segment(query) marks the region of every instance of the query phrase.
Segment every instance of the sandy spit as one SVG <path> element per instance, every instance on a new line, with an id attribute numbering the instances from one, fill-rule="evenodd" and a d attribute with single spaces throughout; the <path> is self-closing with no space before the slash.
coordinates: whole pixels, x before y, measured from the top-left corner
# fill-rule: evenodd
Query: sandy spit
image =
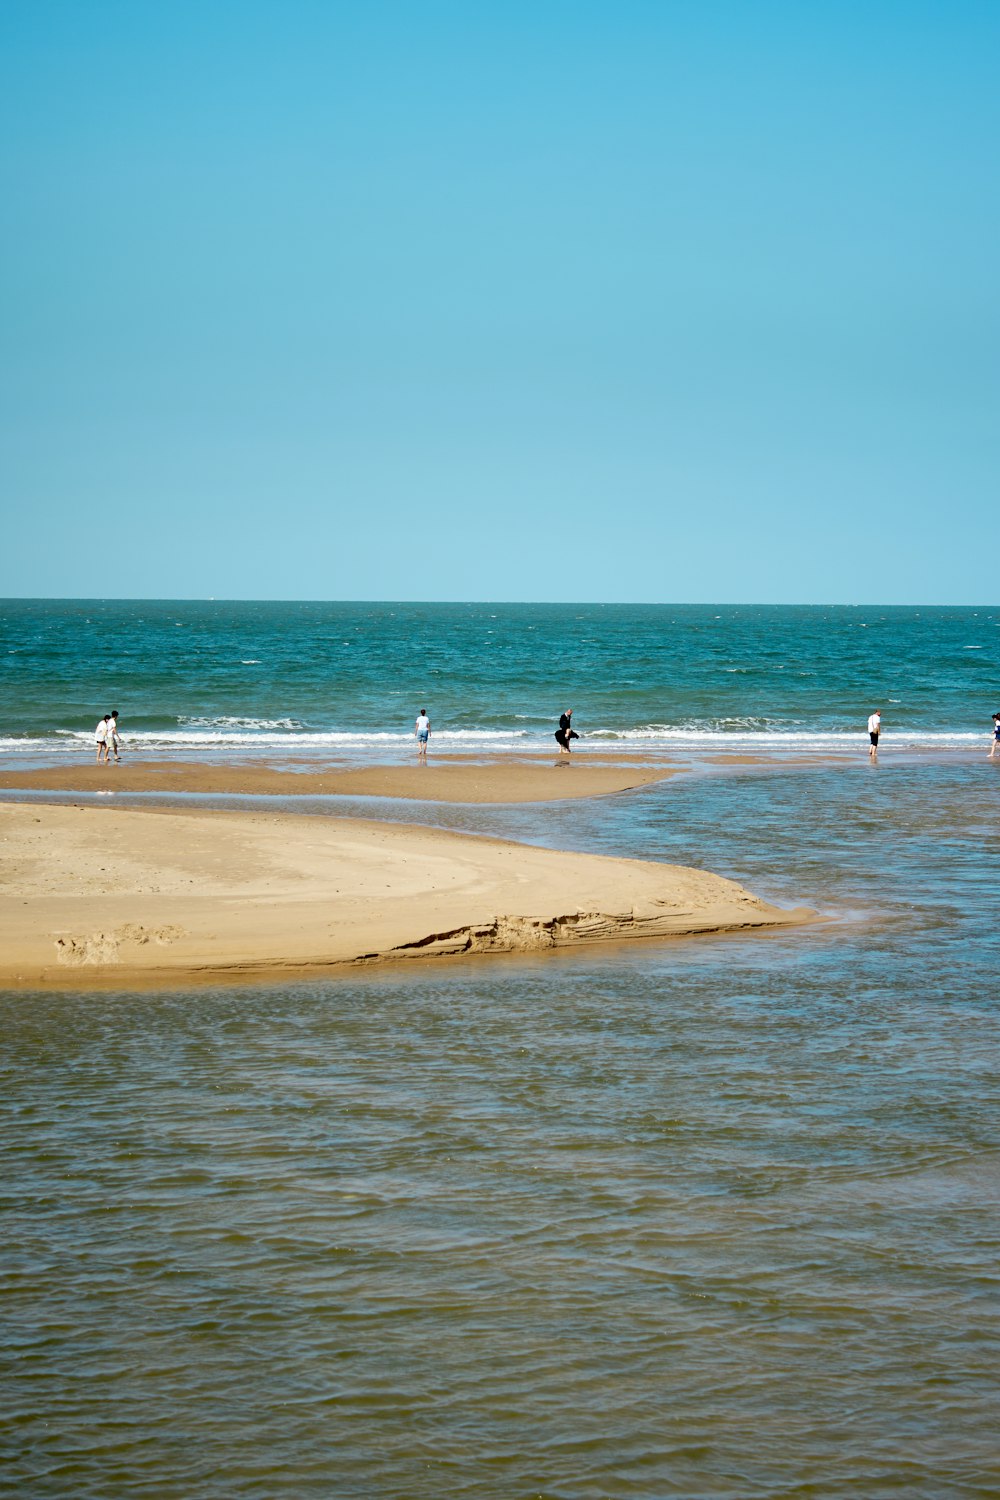
<path id="1" fill-rule="evenodd" d="M 498 759 L 480 762 L 467 759 L 439 759 L 422 766 L 416 764 L 373 766 L 360 769 L 321 769 L 307 762 L 291 770 L 258 764 L 222 764 L 133 760 L 126 755 L 119 764 L 103 765 L 88 763 L 24 771 L 0 769 L 0 788 L 10 790 L 81 792 L 108 791 L 161 792 L 168 796 L 193 792 L 263 795 L 316 795 L 375 796 L 460 803 L 505 803 L 536 802 L 611 794 L 643 786 L 674 774 L 670 769 L 617 760 L 610 765 L 544 755 L 531 760 Z"/>
<path id="2" fill-rule="evenodd" d="M 11 988 L 103 989 L 314 974 L 345 965 L 421 957 L 545 950 L 582 943 L 771 927 L 811 920 L 815 913 L 775 909 L 722 877 L 676 866 L 551 851 L 426 828 L 350 820 L 247 812 L 123 810 L 90 807 L 9 804 L 0 808 L 0 986 Z"/>

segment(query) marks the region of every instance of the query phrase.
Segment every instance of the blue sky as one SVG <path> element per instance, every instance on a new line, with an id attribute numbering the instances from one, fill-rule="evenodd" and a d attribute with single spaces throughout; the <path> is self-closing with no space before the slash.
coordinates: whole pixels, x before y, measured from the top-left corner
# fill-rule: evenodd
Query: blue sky
<path id="1" fill-rule="evenodd" d="M 220 3 L 149 5 L 7 0 L 0 10 L 0 486 L 4 517 L 0 594 L 58 596 L 992 603 L 1000 564 L 999 7 L 989 4 L 454 3 Z"/>

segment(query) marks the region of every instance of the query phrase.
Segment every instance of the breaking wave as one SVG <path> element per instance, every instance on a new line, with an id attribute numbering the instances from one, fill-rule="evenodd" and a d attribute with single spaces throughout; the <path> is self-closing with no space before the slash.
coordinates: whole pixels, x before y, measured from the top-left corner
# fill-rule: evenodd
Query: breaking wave
<path id="1" fill-rule="evenodd" d="M 306 729 L 294 719 L 188 719 L 175 726 L 130 730 L 123 734 L 123 749 L 168 756 L 171 752 L 316 754 L 360 760 L 404 753 L 413 743 L 412 731 Z M 784 728 L 734 721 L 705 724 L 650 724 L 628 728 L 602 727 L 585 730 L 576 749 L 621 747 L 629 752 L 663 756 L 706 751 L 769 755 L 848 752 L 860 744 L 867 744 L 867 735 L 857 728 Z M 548 750 L 553 742 L 549 729 L 503 728 L 434 729 L 431 746 L 454 753 L 512 753 Z M 77 755 L 93 747 L 93 731 L 57 729 L 46 735 L 0 736 L 0 753 L 12 757 Z M 987 739 L 981 732 L 893 729 L 882 737 L 884 748 L 939 750 L 968 748 Z"/>

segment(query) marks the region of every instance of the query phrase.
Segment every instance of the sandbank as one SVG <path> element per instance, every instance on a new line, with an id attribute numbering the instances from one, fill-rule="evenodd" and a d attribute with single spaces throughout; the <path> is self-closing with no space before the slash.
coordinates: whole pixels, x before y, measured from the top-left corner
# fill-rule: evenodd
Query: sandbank
<path id="1" fill-rule="evenodd" d="M 772 927 L 809 921 L 815 914 L 803 909 L 785 912 L 758 899 L 730 880 L 695 869 L 599 856 L 563 853 L 416 826 L 265 812 L 184 811 L 8 804 L 0 809 L 0 986 L 21 988 L 108 989 L 319 974 L 344 966 L 410 958 L 537 951 L 603 941 Z"/>
<path id="2" fill-rule="evenodd" d="M 328 795 L 385 797 L 459 803 L 522 803 L 607 795 L 640 787 L 675 774 L 670 768 L 655 768 L 633 761 L 601 764 L 550 755 L 524 760 L 506 757 L 485 761 L 440 758 L 425 765 L 412 764 L 373 766 L 357 769 L 320 768 L 308 762 L 281 768 L 266 764 L 134 760 L 127 757 L 117 764 L 99 765 L 94 762 L 28 770 L 0 769 L 0 790 L 84 792 L 159 792 L 169 796 L 191 793 L 259 795 Z"/>

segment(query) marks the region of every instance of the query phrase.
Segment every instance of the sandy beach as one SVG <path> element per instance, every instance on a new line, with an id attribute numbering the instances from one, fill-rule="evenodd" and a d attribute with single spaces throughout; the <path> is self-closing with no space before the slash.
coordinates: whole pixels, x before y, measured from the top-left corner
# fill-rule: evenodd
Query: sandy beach
<path id="1" fill-rule="evenodd" d="M 245 812 L 144 810 L 9 804 L 0 809 L 0 984 L 13 987 L 101 988 L 319 973 L 337 966 L 408 958 L 536 951 L 584 943 L 767 927 L 807 921 L 813 912 L 778 910 L 720 876 L 676 866 L 546 850 L 427 828 L 332 818 Z"/>
<path id="2" fill-rule="evenodd" d="M 256 795 L 321 795 L 366 796 L 466 803 L 540 802 L 612 794 L 644 786 L 675 774 L 670 767 L 651 768 L 648 763 L 617 758 L 610 764 L 544 755 L 526 759 L 473 760 L 466 757 L 439 758 L 427 764 L 379 765 L 355 769 L 327 769 L 308 761 L 280 768 L 260 763 L 213 764 L 209 762 L 147 761 L 125 757 L 117 764 L 80 763 L 32 770 L 0 769 L 0 789 L 91 793 L 99 791 L 160 792 L 168 796 L 196 793 Z"/>

